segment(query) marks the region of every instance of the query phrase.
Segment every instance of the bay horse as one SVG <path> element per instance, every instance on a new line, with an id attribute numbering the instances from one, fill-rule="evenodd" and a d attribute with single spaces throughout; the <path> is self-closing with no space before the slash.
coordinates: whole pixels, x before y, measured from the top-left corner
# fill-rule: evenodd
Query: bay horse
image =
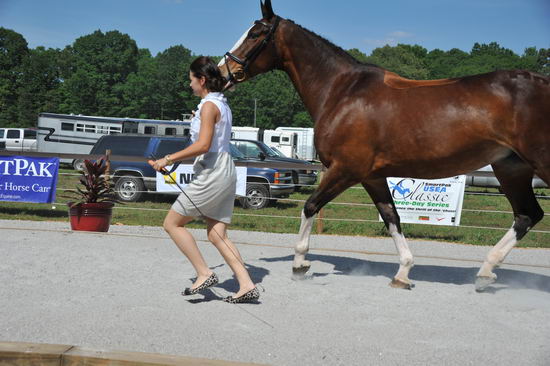
<path id="1" fill-rule="evenodd" d="M 482 291 L 497 279 L 492 270 L 500 264 L 515 245 L 545 215 L 535 198 L 531 183 L 534 173 L 550 185 L 550 78 L 532 72 L 519 70 L 497 71 L 479 75 L 437 80 L 410 80 L 377 66 L 361 63 L 340 48 L 289 20 L 274 14 L 270 0 L 261 1 L 262 19 L 254 22 L 220 62 L 219 66 L 228 81 L 227 88 L 273 69 L 285 70 L 314 121 L 314 142 L 321 161 L 327 169 L 321 183 L 307 200 L 302 211 L 300 232 L 293 263 L 293 273 L 303 275 L 311 265 L 305 258 L 314 217 L 321 208 L 349 187 L 361 183 L 371 197 L 394 241 L 399 255 L 399 269 L 389 285 L 410 290 L 409 272 L 413 265 L 413 257 L 401 229 L 400 220 L 386 181 L 386 177 L 410 177 L 432 179 L 461 175 L 491 164 L 502 189 L 513 209 L 514 220 L 511 228 L 489 252 L 476 277 L 476 291 Z"/>

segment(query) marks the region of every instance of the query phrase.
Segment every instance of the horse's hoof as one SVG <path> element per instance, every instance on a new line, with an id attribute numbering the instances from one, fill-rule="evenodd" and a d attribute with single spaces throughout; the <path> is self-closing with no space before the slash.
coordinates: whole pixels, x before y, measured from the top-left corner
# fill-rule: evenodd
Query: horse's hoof
<path id="1" fill-rule="evenodd" d="M 478 276 L 476 279 L 475 284 L 475 288 L 476 292 L 482 292 L 489 286 L 496 281 L 496 275 L 493 277 L 492 275 L 491 277 L 487 276 Z"/>
<path id="2" fill-rule="evenodd" d="M 410 281 L 406 281 L 408 282 L 395 278 L 391 281 L 390 285 L 391 287 L 396 288 L 411 290 L 414 286 Z"/>
<path id="3" fill-rule="evenodd" d="M 310 268 L 310 265 L 302 265 L 299 267 L 294 267 L 292 268 L 293 272 L 293 274 L 292 278 L 295 280 L 301 280 L 305 278 L 305 275 Z"/>

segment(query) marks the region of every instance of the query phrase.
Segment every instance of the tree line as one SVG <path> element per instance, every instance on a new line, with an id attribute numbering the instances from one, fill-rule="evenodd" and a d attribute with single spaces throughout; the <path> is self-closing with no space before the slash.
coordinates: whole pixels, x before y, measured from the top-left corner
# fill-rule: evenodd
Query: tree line
<path id="1" fill-rule="evenodd" d="M 183 113 L 190 113 L 200 101 L 193 95 L 189 86 L 188 74 L 189 64 L 198 56 L 182 45 L 173 46 L 153 56 L 148 49 L 140 49 L 131 37 L 116 30 L 105 32 L 99 30 L 79 38 L 63 49 L 29 48 L 25 38 L 16 31 L 0 27 L 0 127 L 36 127 L 37 115 L 42 112 L 156 119 L 181 119 Z M 375 64 L 411 79 L 433 79 L 464 76 L 504 69 L 524 69 L 550 76 L 550 49 L 527 48 L 520 56 L 494 42 L 487 44 L 475 43 L 469 53 L 455 48 L 448 51 L 436 49 L 429 51 L 422 46 L 401 44 L 376 48 L 369 56 L 357 49 L 349 49 L 349 53 L 361 62 Z M 312 121 L 286 74 L 279 70 L 259 76 L 237 87 L 234 91 L 226 93 L 233 112 L 235 126 L 256 126 L 264 128 L 283 126 L 312 127 Z"/>

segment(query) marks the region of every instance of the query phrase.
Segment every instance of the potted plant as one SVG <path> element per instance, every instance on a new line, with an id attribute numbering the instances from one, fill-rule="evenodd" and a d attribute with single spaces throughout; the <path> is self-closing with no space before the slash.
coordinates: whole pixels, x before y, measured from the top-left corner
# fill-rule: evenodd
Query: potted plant
<path id="1" fill-rule="evenodd" d="M 115 197 L 112 183 L 104 175 L 107 168 L 106 157 L 102 157 L 98 160 L 93 162 L 85 159 L 82 174 L 79 179 L 80 183 L 84 188 L 77 186 L 77 191 L 71 193 L 80 199 L 76 202 L 68 202 L 71 230 L 108 232 L 112 215 L 112 208 L 117 201 Z"/>

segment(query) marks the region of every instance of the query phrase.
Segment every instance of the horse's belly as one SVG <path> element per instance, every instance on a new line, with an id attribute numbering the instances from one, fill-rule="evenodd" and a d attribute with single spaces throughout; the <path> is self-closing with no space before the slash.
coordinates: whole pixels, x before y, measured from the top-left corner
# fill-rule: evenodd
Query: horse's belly
<path id="1" fill-rule="evenodd" d="M 476 149 L 469 149 L 462 151 L 458 151 L 453 154 L 443 154 L 437 157 L 428 156 L 409 160 L 406 158 L 398 162 L 389 164 L 373 171 L 374 174 L 385 176 L 408 177 L 431 179 L 436 179 L 454 176 L 469 173 L 506 157 L 513 153 L 509 148 L 500 145 L 494 146 L 488 147 L 479 147 Z"/>

